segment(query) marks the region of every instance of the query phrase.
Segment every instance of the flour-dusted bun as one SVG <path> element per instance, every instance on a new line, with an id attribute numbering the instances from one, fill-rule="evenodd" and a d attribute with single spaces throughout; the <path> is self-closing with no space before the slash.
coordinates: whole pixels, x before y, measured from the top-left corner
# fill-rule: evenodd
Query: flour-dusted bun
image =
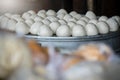
<path id="1" fill-rule="evenodd" d="M 21 21 L 17 23 L 15 28 L 17 29 L 15 29 L 16 33 L 23 34 L 28 34 L 29 32 L 29 26 L 24 22 Z"/>
<path id="2" fill-rule="evenodd" d="M 83 20 L 87 22 L 88 23 L 90 19 L 88 17 L 84 16 L 85 17 L 81 17 L 80 20 Z"/>
<path id="3" fill-rule="evenodd" d="M 66 22 L 70 22 L 71 21 L 76 23 L 77 19 L 73 18 L 71 18 Z"/>
<path id="4" fill-rule="evenodd" d="M 95 19 L 91 19 L 88 23 L 92 23 L 96 25 L 98 22 L 99 21 Z"/>
<path id="5" fill-rule="evenodd" d="M 110 31 L 117 31 L 119 27 L 119 25 L 115 19 L 111 18 L 110 17 L 107 21 L 108 24 L 110 28 Z"/>
<path id="6" fill-rule="evenodd" d="M 51 29 L 54 33 L 55 34 L 57 29 L 60 27 L 60 23 L 57 21 L 52 22 L 50 25 L 49 25 Z"/>
<path id="7" fill-rule="evenodd" d="M 81 20 L 79 20 L 75 23 L 82 25 L 83 27 L 87 25 L 87 22 L 83 20 L 79 19 Z"/>
<path id="8" fill-rule="evenodd" d="M 34 19 L 35 23 L 37 21 L 42 21 L 44 19 L 42 17 L 38 16 L 39 17 L 35 17 Z"/>
<path id="9" fill-rule="evenodd" d="M 78 20 L 83 16 L 81 14 L 77 14 L 73 16 L 73 17 Z"/>
<path id="10" fill-rule="evenodd" d="M 5 16 L 2 16 L 1 19 L 0 23 L 1 27 L 1 28 L 6 29 L 7 29 L 7 25 L 9 20 L 11 19 Z"/>
<path id="11" fill-rule="evenodd" d="M 70 28 L 72 29 L 76 24 L 75 22 L 71 21 L 70 21 L 67 23 Z"/>
<path id="12" fill-rule="evenodd" d="M 46 25 L 48 25 L 52 22 L 50 20 L 46 19 L 42 20 L 42 22 Z"/>
<path id="13" fill-rule="evenodd" d="M 36 15 L 36 12 L 33 10 L 29 10 L 28 13 L 30 13 L 32 15 Z"/>
<path id="14" fill-rule="evenodd" d="M 116 20 L 118 23 L 120 27 L 120 16 L 113 16 L 112 18 Z"/>
<path id="15" fill-rule="evenodd" d="M 71 28 L 70 30 L 69 26 L 65 25 L 62 25 L 57 29 L 56 34 L 58 37 L 69 37 L 71 34 Z"/>
<path id="16" fill-rule="evenodd" d="M 106 16 L 101 16 L 101 18 L 100 16 L 98 20 L 101 21 L 107 21 L 108 19 L 108 17 Z"/>
<path id="17" fill-rule="evenodd" d="M 68 14 L 66 14 L 63 19 L 66 21 L 70 21 L 68 20 L 74 18 L 70 15 Z"/>
<path id="18" fill-rule="evenodd" d="M 108 33 L 110 29 L 108 24 L 106 23 L 107 22 L 101 21 L 97 23 L 97 27 L 100 34 L 107 34 Z"/>
<path id="19" fill-rule="evenodd" d="M 94 12 L 90 11 L 89 11 L 84 15 L 90 19 L 96 19 L 97 18 Z"/>
<path id="20" fill-rule="evenodd" d="M 39 16 L 35 14 L 36 15 L 31 15 L 30 18 L 34 20 L 36 17 L 40 17 Z"/>
<path id="21" fill-rule="evenodd" d="M 49 10 L 46 12 L 47 16 L 56 16 L 56 12 L 53 10 Z"/>
<path id="22" fill-rule="evenodd" d="M 19 21 L 23 21 L 24 23 L 25 19 L 21 17 L 18 17 L 14 19 L 19 22 Z"/>
<path id="23" fill-rule="evenodd" d="M 94 35 L 98 35 L 98 30 L 96 26 L 97 25 L 92 24 L 94 23 L 90 23 L 85 26 L 87 35 L 90 36 Z"/>
<path id="24" fill-rule="evenodd" d="M 57 21 L 58 21 L 58 18 L 54 16 L 49 16 L 46 18 L 52 22 Z"/>
<path id="25" fill-rule="evenodd" d="M 46 18 L 47 17 L 46 13 L 42 12 L 38 12 L 38 14 L 37 15 L 43 18 Z"/>
<path id="26" fill-rule="evenodd" d="M 34 22 L 34 20 L 32 19 L 27 19 L 25 22 L 30 28 Z"/>
<path id="27" fill-rule="evenodd" d="M 72 36 L 74 37 L 85 36 L 86 34 L 85 28 L 81 25 L 79 24 L 77 25 L 75 25 L 72 29 Z"/>
<path id="28" fill-rule="evenodd" d="M 37 22 L 36 22 L 31 26 L 30 31 L 31 34 L 37 34 L 39 30 L 39 29 L 43 24 L 43 23 L 39 21 Z"/>
<path id="29" fill-rule="evenodd" d="M 57 14 L 57 16 L 59 19 L 63 19 L 65 15 L 66 14 L 60 13 L 62 14 Z"/>
<path id="30" fill-rule="evenodd" d="M 49 26 L 47 25 L 42 25 L 39 30 L 38 35 L 42 37 L 50 37 L 54 34 L 53 33 Z"/>
<path id="31" fill-rule="evenodd" d="M 3 15 L 9 18 L 12 18 L 10 17 L 14 14 L 10 13 L 6 13 Z"/>
<path id="32" fill-rule="evenodd" d="M 74 16 L 78 14 L 76 11 L 73 11 L 69 13 L 70 15 L 74 17 Z"/>
<path id="33" fill-rule="evenodd" d="M 62 14 L 60 13 L 64 14 L 68 14 L 66 10 L 64 9 L 60 9 L 57 13 L 58 14 Z"/>
<path id="34" fill-rule="evenodd" d="M 30 19 L 31 15 L 30 13 L 25 12 L 24 14 L 23 12 L 22 18 L 26 19 Z"/>
<path id="35" fill-rule="evenodd" d="M 39 10 L 37 14 L 42 13 L 46 13 L 46 10 Z"/>
<path id="36" fill-rule="evenodd" d="M 61 24 L 61 25 L 66 24 L 68 23 L 64 20 L 62 19 L 57 21 Z"/>
<path id="37" fill-rule="evenodd" d="M 24 21 L 24 18 L 20 17 L 22 16 L 18 14 L 13 14 L 11 17 L 11 19 L 15 19 L 17 21 Z"/>
<path id="38" fill-rule="evenodd" d="M 17 18 L 21 18 L 21 15 L 17 14 L 13 14 L 11 17 L 11 18 L 16 20 Z"/>
<path id="39" fill-rule="evenodd" d="M 13 19 L 11 19 L 8 21 L 7 28 L 7 29 L 11 31 L 15 31 L 16 27 L 17 21 Z"/>

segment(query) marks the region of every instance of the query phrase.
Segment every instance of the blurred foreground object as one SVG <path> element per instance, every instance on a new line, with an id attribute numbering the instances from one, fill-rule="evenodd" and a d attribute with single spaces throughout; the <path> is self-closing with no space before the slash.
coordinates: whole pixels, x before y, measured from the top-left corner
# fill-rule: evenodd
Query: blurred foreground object
<path id="1" fill-rule="evenodd" d="M 75 64 L 80 63 L 78 62 L 88 61 L 92 62 L 91 61 L 93 62 L 95 61 L 102 62 L 114 62 L 115 60 L 115 63 L 120 63 L 120 59 L 115 55 L 112 49 L 108 46 L 102 43 L 88 43 L 90 44 L 85 44 L 81 46 L 75 51 L 70 55 L 74 56 L 72 58 L 67 60 L 67 63 L 64 64 L 64 68 L 66 69 L 70 67 Z"/>
<path id="2" fill-rule="evenodd" d="M 27 45 L 23 39 L 18 37 L 13 33 L 8 31 L 0 30 L 0 77 L 1 79 L 12 80 L 29 80 L 27 79 L 32 77 L 32 71 L 31 73 L 32 67 L 32 60 L 31 56 L 30 51 Z"/>
<path id="3" fill-rule="evenodd" d="M 41 80 L 39 79 L 46 80 L 120 80 L 120 75 L 119 77 L 120 71 L 120 64 L 113 60 L 116 59 L 116 58 L 113 52 L 109 47 L 104 44 L 90 44 L 84 45 L 79 48 L 71 55 L 65 55 L 61 54 L 58 52 L 56 50 L 53 46 L 45 47 L 43 47 L 37 44 L 36 42 L 32 41 L 28 41 L 28 43 L 23 39 L 22 38 L 17 36 L 13 33 L 8 31 L 0 30 L 0 75 L 0 80 Z"/>

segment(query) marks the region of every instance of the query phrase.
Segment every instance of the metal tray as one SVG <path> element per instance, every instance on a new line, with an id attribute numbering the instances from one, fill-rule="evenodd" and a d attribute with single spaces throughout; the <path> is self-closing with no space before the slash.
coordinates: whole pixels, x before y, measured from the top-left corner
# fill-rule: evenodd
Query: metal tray
<path id="1" fill-rule="evenodd" d="M 96 40 L 102 40 L 112 38 L 119 36 L 120 36 L 120 30 L 116 32 L 107 33 L 109 34 L 100 35 L 90 36 L 76 37 L 55 37 L 57 36 L 49 37 L 44 37 L 33 35 L 25 35 L 25 37 L 29 39 L 33 39 L 43 41 L 61 41 L 59 42 L 66 41 L 83 41 Z"/>
<path id="2" fill-rule="evenodd" d="M 111 46 L 115 51 L 120 52 L 120 30 L 116 32 L 113 32 L 103 35 L 87 36 L 81 37 L 43 37 L 32 35 L 25 35 L 25 38 L 28 39 L 33 39 L 37 41 L 37 42 L 43 46 L 52 46 L 57 47 L 61 49 L 68 50 L 73 50 L 79 47 L 80 45 L 85 44 L 91 42 L 98 42 L 102 43 L 101 42 Z"/>

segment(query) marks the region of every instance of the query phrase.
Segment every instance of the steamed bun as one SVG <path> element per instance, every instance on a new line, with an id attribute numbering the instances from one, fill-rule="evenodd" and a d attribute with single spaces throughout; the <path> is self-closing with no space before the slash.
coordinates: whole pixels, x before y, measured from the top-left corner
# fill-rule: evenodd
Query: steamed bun
<path id="1" fill-rule="evenodd" d="M 94 12 L 90 11 L 89 11 L 84 15 L 90 19 L 96 19 L 97 18 Z"/>
<path id="2" fill-rule="evenodd" d="M 17 23 L 15 29 L 16 27 L 15 31 L 16 29 L 16 33 L 24 34 L 28 34 L 29 32 L 29 26 L 24 22 L 21 21 Z"/>
<path id="3" fill-rule="evenodd" d="M 57 27 L 60 27 L 60 23 L 56 21 L 55 21 L 51 23 L 50 26 L 50 27 L 55 34 L 57 32 L 55 31 L 59 28 Z"/>
<path id="4" fill-rule="evenodd" d="M 107 22 L 110 28 L 110 31 L 117 31 L 119 27 L 118 23 L 117 22 L 117 21 L 112 18 L 111 18 L 107 20 Z"/>
<path id="5" fill-rule="evenodd" d="M 71 28 L 70 30 L 69 26 L 65 25 L 62 25 L 57 29 L 56 34 L 58 37 L 69 37 L 71 34 Z"/>
<path id="6" fill-rule="evenodd" d="M 50 29 L 48 25 L 42 25 L 39 30 L 38 33 L 39 36 L 44 37 L 51 37 L 53 34 L 52 30 Z"/>
<path id="7" fill-rule="evenodd" d="M 85 28 L 81 25 L 75 25 L 72 30 L 72 36 L 78 37 L 79 36 L 85 36 L 86 34 Z"/>
<path id="8" fill-rule="evenodd" d="M 37 34 L 39 30 L 39 29 L 43 24 L 43 23 L 39 21 L 37 22 L 36 22 L 31 26 L 30 31 L 31 34 Z"/>
<path id="9" fill-rule="evenodd" d="M 97 23 L 97 27 L 100 34 L 107 34 L 108 33 L 110 29 L 108 24 L 105 22 L 101 21 Z"/>
<path id="10" fill-rule="evenodd" d="M 89 36 L 96 35 L 98 34 L 98 30 L 96 26 L 97 25 L 92 24 L 94 23 L 90 23 L 85 26 L 87 35 Z"/>

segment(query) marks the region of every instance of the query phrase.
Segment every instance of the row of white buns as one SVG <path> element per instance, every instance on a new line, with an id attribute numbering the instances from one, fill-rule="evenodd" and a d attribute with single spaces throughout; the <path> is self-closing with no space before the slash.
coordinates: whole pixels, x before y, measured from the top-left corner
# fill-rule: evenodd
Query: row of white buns
<path id="1" fill-rule="evenodd" d="M 88 36 L 102 34 L 106 34 L 110 32 L 114 32 L 118 30 L 120 25 L 120 17 L 118 16 L 114 16 L 110 18 L 109 18 L 106 16 L 101 16 L 98 18 L 93 11 L 89 11 L 84 15 L 80 14 L 75 11 L 73 11 L 69 13 L 66 10 L 62 9 L 58 10 L 60 11 L 55 12 L 54 10 L 50 10 L 46 11 L 47 10 L 41 10 L 36 13 L 35 11 L 31 10 L 24 13 L 22 15 L 9 13 L 5 13 L 4 15 L 0 16 L 0 27 L 4 29 L 6 29 L 17 32 L 18 33 L 26 34 L 30 33 L 31 34 L 40 36 L 45 37 L 49 37 L 55 35 L 59 37 L 79 36 Z"/>

